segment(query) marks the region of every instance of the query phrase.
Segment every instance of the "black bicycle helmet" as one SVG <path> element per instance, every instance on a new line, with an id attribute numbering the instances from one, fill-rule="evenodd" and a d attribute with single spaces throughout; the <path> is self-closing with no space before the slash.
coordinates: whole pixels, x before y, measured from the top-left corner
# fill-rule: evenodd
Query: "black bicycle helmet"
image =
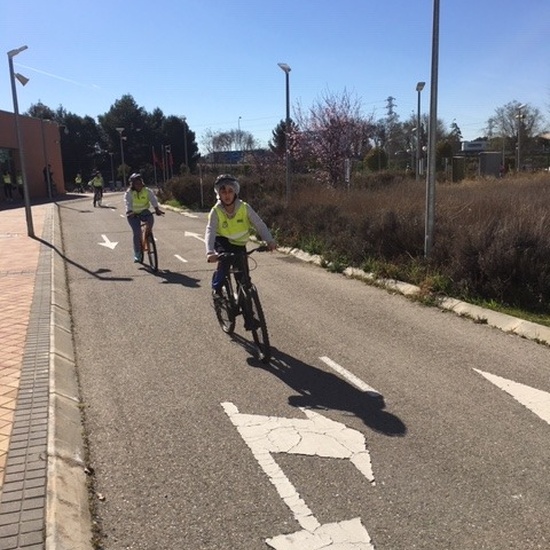
<path id="1" fill-rule="evenodd" d="M 214 189 L 218 197 L 219 195 L 219 189 L 223 186 L 228 186 L 232 187 L 235 192 L 235 195 L 238 196 L 240 191 L 240 185 L 237 179 L 233 176 L 229 174 L 222 174 L 216 178 L 214 185 Z"/>

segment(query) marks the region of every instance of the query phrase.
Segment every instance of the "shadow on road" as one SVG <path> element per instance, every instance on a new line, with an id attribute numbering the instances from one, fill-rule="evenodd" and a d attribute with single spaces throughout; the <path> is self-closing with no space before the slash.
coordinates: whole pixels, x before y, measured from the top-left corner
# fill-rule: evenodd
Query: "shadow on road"
<path id="1" fill-rule="evenodd" d="M 193 288 L 200 288 L 200 279 L 193 278 L 185 275 L 181 273 L 168 270 L 160 270 L 152 274 L 156 276 L 156 277 L 164 279 L 161 284 L 179 284 L 186 287 Z"/>
<path id="2" fill-rule="evenodd" d="M 314 409 L 337 410 L 350 413 L 362 420 L 366 426 L 379 433 L 392 437 L 405 435 L 407 431 L 405 424 L 396 416 L 386 410 L 383 396 L 362 391 L 334 373 L 326 371 L 308 364 L 275 348 L 271 348 L 273 356 L 269 363 L 265 364 L 254 358 L 246 360 L 252 366 L 262 368 L 276 376 L 298 394 L 289 396 L 288 401 L 291 406 Z M 234 333 L 232 337 L 234 341 L 245 348 L 250 354 L 254 356 L 254 343 Z"/>

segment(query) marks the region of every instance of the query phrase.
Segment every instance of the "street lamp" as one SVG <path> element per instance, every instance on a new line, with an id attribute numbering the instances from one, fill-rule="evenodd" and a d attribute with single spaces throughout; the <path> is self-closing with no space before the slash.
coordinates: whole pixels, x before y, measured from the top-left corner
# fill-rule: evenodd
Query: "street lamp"
<path id="1" fill-rule="evenodd" d="M 419 182 L 420 176 L 420 155 L 421 145 L 420 140 L 421 132 L 420 134 L 421 114 L 421 93 L 425 86 L 425 82 L 418 82 L 416 86 L 417 95 L 418 99 L 417 106 L 417 116 L 416 139 L 416 181 Z"/>
<path id="2" fill-rule="evenodd" d="M 17 49 L 11 50 L 7 52 L 9 64 L 10 78 L 11 83 L 14 109 L 14 115 L 16 128 L 17 142 L 19 153 L 24 196 L 25 210 L 27 226 L 27 232 L 29 237 L 34 237 L 34 230 L 32 216 L 29 193 L 26 175 L 23 146 L 19 121 L 19 114 L 15 78 L 24 86 L 29 79 L 18 73 L 14 75 L 13 58 L 20 53 L 29 47 L 25 45 Z"/>
<path id="3" fill-rule="evenodd" d="M 187 173 L 188 171 L 188 157 L 187 136 L 187 128 L 186 117 L 184 116 L 183 115 L 182 120 L 184 128 L 184 155 L 185 167 Z"/>
<path id="4" fill-rule="evenodd" d="M 286 169 L 286 201 L 288 205 L 290 199 L 291 183 L 290 148 L 290 104 L 289 81 L 289 74 L 291 70 L 290 66 L 285 63 L 278 63 L 278 66 L 285 72 L 286 90 L 286 107 L 285 138 L 285 147 Z"/>
<path id="5" fill-rule="evenodd" d="M 109 151 L 111 168 L 111 173 L 112 189 L 114 190 L 117 188 L 114 173 L 114 163 L 113 159 L 114 153 Z"/>
<path id="6" fill-rule="evenodd" d="M 123 138 L 122 134 L 126 128 L 122 127 L 117 127 L 116 129 L 119 134 L 120 140 L 121 160 L 122 164 L 123 182 L 124 189 L 126 186 L 126 180 L 125 165 L 124 154 L 123 143 L 123 139 L 127 138 Z"/>
<path id="7" fill-rule="evenodd" d="M 521 162 L 520 144 L 521 136 L 521 128 L 522 126 L 521 121 L 526 116 L 522 113 L 522 109 L 526 107 L 526 104 L 522 104 L 517 108 L 519 113 L 515 116 L 518 120 L 517 139 L 517 161 L 516 172 L 520 172 Z"/>
<path id="8" fill-rule="evenodd" d="M 425 244 L 424 251 L 426 259 L 430 256 L 433 245 L 435 220 L 435 194 L 436 172 L 436 153 L 437 131 L 437 107 L 438 85 L 439 45 L 439 26 L 440 0 L 434 0 L 432 38 L 431 76 L 430 103 L 428 134 L 428 168 L 426 184 L 426 209 L 425 232 Z"/>

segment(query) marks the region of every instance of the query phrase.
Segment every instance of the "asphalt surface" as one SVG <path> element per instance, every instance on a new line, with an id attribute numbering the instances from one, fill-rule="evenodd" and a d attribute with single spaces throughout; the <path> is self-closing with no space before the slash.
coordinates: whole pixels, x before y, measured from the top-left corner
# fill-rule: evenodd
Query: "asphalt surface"
<path id="1" fill-rule="evenodd" d="M 121 195 L 113 194 L 101 211 L 91 208 L 89 197 L 36 207 L 38 240 L 26 237 L 23 207 L 0 214 L 0 233 L 13 249 L 31 248 L 18 265 L 10 255 L 0 254 L 0 280 L 5 288 L 31 286 L 32 292 L 4 322 L 21 333 L 17 344 L 9 348 L 11 363 L 2 365 L 4 466 L 0 510 L 0 549 L 22 548 L 91 549 L 92 526 L 85 469 L 94 467 L 92 503 L 103 530 L 105 548 L 260 548 L 270 536 L 298 531 L 294 520 L 248 452 L 221 404 L 230 402 L 245 412 L 288 418 L 290 407 L 318 410 L 368 436 L 377 484 L 339 463 L 323 464 L 285 455 L 278 460 L 323 523 L 360 513 L 378 548 L 453 548 L 460 547 L 499 548 L 498 528 L 490 523 L 505 522 L 511 502 L 520 516 L 508 547 L 538 548 L 548 535 L 548 525 L 531 507 L 544 502 L 542 482 L 547 481 L 545 440 L 515 424 L 514 408 L 491 408 L 495 398 L 479 379 L 457 381 L 454 374 L 463 368 L 492 369 L 517 380 L 517 368 L 544 389 L 548 349 L 527 340 L 550 343 L 549 329 L 450 300 L 442 305 L 475 323 L 426 308 L 353 280 L 369 276 L 350 269 L 348 279 L 308 265 L 317 259 L 289 249 L 260 259 L 256 273 L 274 344 L 274 360 L 266 367 L 252 360 L 248 335 L 241 329 L 233 340 L 221 334 L 208 304 L 210 268 L 203 261 L 204 214 L 195 219 L 171 212 L 156 225 L 162 267 L 158 276 L 131 262 L 130 233 L 118 210 Z M 385 389 L 386 409 L 364 405 L 364 393 L 355 390 L 321 360 L 328 352 L 378 389 Z M 393 280 L 377 283 L 405 295 L 416 290 Z M 91 455 L 87 465 L 82 426 L 83 411 Z M 495 469 L 497 462 L 516 470 L 513 477 Z M 437 398 L 419 398 L 432 386 L 439 388 Z M 492 330 L 491 326 L 520 335 L 523 339 Z M 538 468 L 541 477 L 524 480 Z M 463 468 L 471 468 L 472 477 L 464 477 Z M 405 451 L 400 443 L 405 439 L 411 444 Z M 510 441 L 507 455 L 501 440 Z"/>

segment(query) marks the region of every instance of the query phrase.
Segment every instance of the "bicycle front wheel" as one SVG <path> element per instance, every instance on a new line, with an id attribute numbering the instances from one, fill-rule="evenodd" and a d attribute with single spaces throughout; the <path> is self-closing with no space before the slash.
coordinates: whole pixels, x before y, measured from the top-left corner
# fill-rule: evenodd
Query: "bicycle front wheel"
<path id="1" fill-rule="evenodd" d="M 158 258 L 156 244 L 152 232 L 148 232 L 146 236 L 146 253 L 149 265 L 152 271 L 155 272 L 158 270 Z"/>
<path id="2" fill-rule="evenodd" d="M 267 327 L 264 314 L 256 287 L 252 285 L 248 292 L 249 306 L 249 311 L 252 336 L 258 352 L 258 357 L 262 362 L 267 363 L 271 360 L 271 349 Z"/>
<path id="3" fill-rule="evenodd" d="M 228 334 L 233 334 L 235 328 L 236 306 L 232 290 L 228 282 L 226 281 L 220 290 L 219 294 L 214 296 L 214 307 L 217 319 L 223 331 Z"/>

